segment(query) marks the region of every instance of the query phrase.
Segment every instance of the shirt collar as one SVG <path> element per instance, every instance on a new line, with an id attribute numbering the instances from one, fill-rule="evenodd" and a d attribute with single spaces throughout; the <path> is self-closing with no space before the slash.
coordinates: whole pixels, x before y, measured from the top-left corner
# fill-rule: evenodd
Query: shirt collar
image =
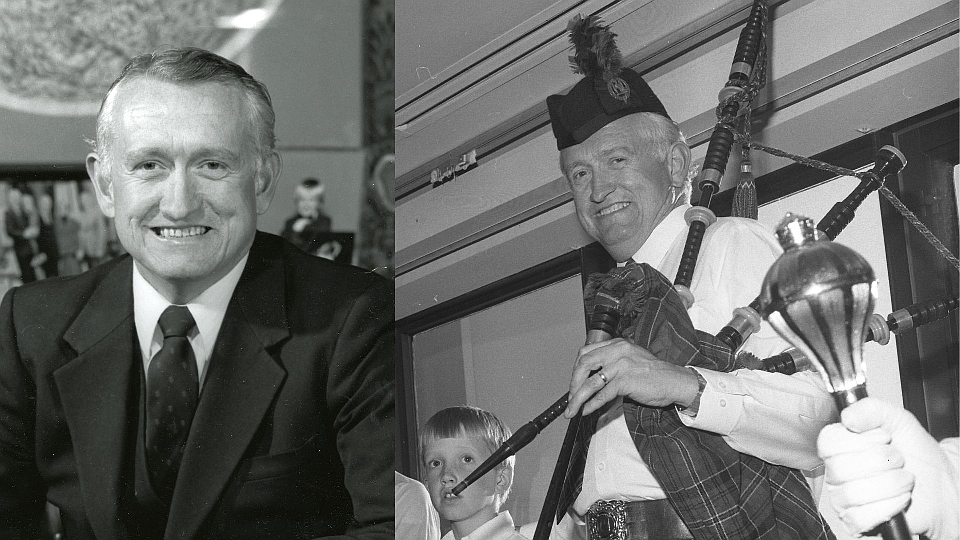
<path id="1" fill-rule="evenodd" d="M 632 257 L 635 262 L 649 264 L 657 269 L 671 247 L 676 236 L 686 229 L 687 225 L 684 215 L 686 211 L 692 205 L 684 204 L 675 208 L 656 226 L 642 246 Z"/>
<path id="2" fill-rule="evenodd" d="M 249 256 L 249 251 L 227 274 L 192 300 L 186 304 L 197 324 L 196 329 L 205 344 L 207 350 L 211 351 L 225 314 L 226 310 Z M 151 346 L 160 315 L 171 303 L 145 279 L 139 270 L 139 263 L 133 262 L 133 290 L 135 322 L 141 350 L 146 358 L 151 358 Z"/>
<path id="3" fill-rule="evenodd" d="M 482 525 L 469 534 L 461 538 L 461 540 L 484 539 L 494 539 L 502 537 L 507 534 L 515 531 L 514 523 L 508 510 L 500 513 L 495 517 Z M 449 534 L 451 538 L 455 538 L 451 530 Z"/>

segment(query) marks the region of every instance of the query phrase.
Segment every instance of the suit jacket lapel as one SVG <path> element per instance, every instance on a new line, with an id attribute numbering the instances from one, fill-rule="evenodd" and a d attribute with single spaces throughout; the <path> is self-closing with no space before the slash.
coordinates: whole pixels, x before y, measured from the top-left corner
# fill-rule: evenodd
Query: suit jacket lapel
<path id="1" fill-rule="evenodd" d="M 282 262 L 276 254 L 265 252 L 258 240 L 252 249 L 247 265 L 230 302 L 216 344 L 181 464 L 166 531 L 166 538 L 192 538 L 213 508 L 261 423 L 287 373 L 270 355 L 268 349 L 288 337 L 289 333 L 284 307 L 284 277 Z"/>
<path id="2" fill-rule="evenodd" d="M 139 372 L 133 369 L 135 354 L 135 331 L 132 304 L 131 260 L 127 259 L 112 270 L 93 293 L 89 301 L 65 333 L 64 339 L 78 355 L 53 373 L 62 402 L 76 458 L 78 476 L 84 503 L 90 523 L 98 538 L 106 540 L 123 536 L 118 514 L 118 505 L 122 495 L 122 477 L 128 436 L 137 424 L 136 410 L 131 408 L 136 392 L 132 382 Z"/>

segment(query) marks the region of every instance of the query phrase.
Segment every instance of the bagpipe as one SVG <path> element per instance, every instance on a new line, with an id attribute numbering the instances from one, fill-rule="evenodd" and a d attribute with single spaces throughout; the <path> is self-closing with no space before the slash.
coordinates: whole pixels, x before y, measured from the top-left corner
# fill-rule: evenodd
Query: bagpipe
<path id="1" fill-rule="evenodd" d="M 866 341 L 888 344 L 890 333 L 901 333 L 943 318 L 958 307 L 958 297 L 931 300 L 896 310 L 885 318 L 872 312 L 876 293 L 875 276 L 867 263 L 853 250 L 832 242 L 852 221 L 858 208 L 873 191 L 880 191 L 919 229 L 922 225 L 883 185 L 886 179 L 896 176 L 908 164 L 904 155 L 892 145 L 879 149 L 873 167 L 864 173 L 848 170 L 777 151 L 771 153 L 862 180 L 848 196 L 835 204 L 815 226 L 810 219 L 788 215 L 776 231 L 785 253 L 772 265 L 755 300 L 735 310 L 729 323 L 708 341 L 722 344 L 741 366 L 787 374 L 803 370 L 817 370 L 841 409 L 866 395 L 861 346 Z M 746 149 L 774 150 L 749 141 L 751 103 L 765 83 L 767 6 L 763 0 L 755 0 L 738 42 L 727 83 L 719 94 L 718 120 L 710 138 L 698 179 L 699 201 L 684 213 L 689 229 L 673 287 L 687 309 L 696 301 L 690 289 L 706 230 L 718 220 L 710 206 L 714 195 L 718 192 L 734 142 Z M 498 464 L 527 445 L 568 407 L 567 393 L 520 429 L 452 491 L 458 494 Z M 626 289 L 621 295 L 593 290 L 584 303 L 589 304 L 588 344 L 621 336 L 625 302 L 633 292 Z M 570 421 L 540 517 L 535 540 L 545 539 L 549 534 L 580 414 Z M 794 348 L 762 360 L 740 349 L 765 318 Z M 738 186 L 734 201 L 735 212 L 756 218 L 756 203 L 750 176 Z M 902 512 L 879 528 L 884 540 L 909 539 L 910 535 Z M 959 269 L 956 257 L 945 255 Z M 942 245 L 937 250 L 950 254 Z M 592 282 L 603 278 L 591 276 Z"/>

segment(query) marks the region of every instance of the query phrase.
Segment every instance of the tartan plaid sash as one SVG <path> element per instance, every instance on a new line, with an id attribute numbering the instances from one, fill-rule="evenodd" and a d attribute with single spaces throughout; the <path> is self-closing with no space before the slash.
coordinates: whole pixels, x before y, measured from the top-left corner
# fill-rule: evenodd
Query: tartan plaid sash
<path id="1" fill-rule="evenodd" d="M 624 410 L 626 423 L 640 455 L 663 488 L 669 501 L 697 540 L 718 539 L 804 540 L 836 539 L 817 509 L 803 476 L 799 471 L 770 463 L 732 449 L 720 435 L 684 426 L 674 407 L 655 408 L 643 406 L 625 397 Z M 625 267 L 591 276 L 584 293 L 588 313 L 592 311 L 597 292 L 620 298 L 621 317 L 618 334 L 647 349 L 660 359 L 678 365 L 696 366 L 726 372 L 739 368 L 732 352 L 713 336 L 694 329 L 681 300 L 668 280 L 651 266 L 630 261 Z M 561 492 L 558 520 L 580 493 L 587 446 L 597 424 L 594 418 L 591 426 L 582 426 L 568 472 L 568 484 Z"/>
<path id="2" fill-rule="evenodd" d="M 601 409 L 585 416 L 577 415 L 571 420 L 567 430 L 576 430 L 576 433 L 570 458 L 558 500 L 556 511 L 556 523 L 560 522 L 563 516 L 579 495 L 582 489 L 583 478 L 589 444 L 591 437 L 595 433 L 600 414 Z M 563 466 L 559 462 L 557 466 Z"/>

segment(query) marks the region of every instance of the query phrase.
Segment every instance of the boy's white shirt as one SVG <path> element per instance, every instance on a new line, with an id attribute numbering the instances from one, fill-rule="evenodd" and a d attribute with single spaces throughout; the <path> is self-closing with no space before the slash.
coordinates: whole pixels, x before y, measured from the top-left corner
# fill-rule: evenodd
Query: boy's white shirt
<path id="1" fill-rule="evenodd" d="M 508 511 L 503 511 L 496 516 L 479 527 L 469 534 L 461 538 L 461 540 L 529 540 L 529 538 L 517 532 L 511 516 Z M 452 530 L 446 533 L 441 540 L 457 540 Z"/>

